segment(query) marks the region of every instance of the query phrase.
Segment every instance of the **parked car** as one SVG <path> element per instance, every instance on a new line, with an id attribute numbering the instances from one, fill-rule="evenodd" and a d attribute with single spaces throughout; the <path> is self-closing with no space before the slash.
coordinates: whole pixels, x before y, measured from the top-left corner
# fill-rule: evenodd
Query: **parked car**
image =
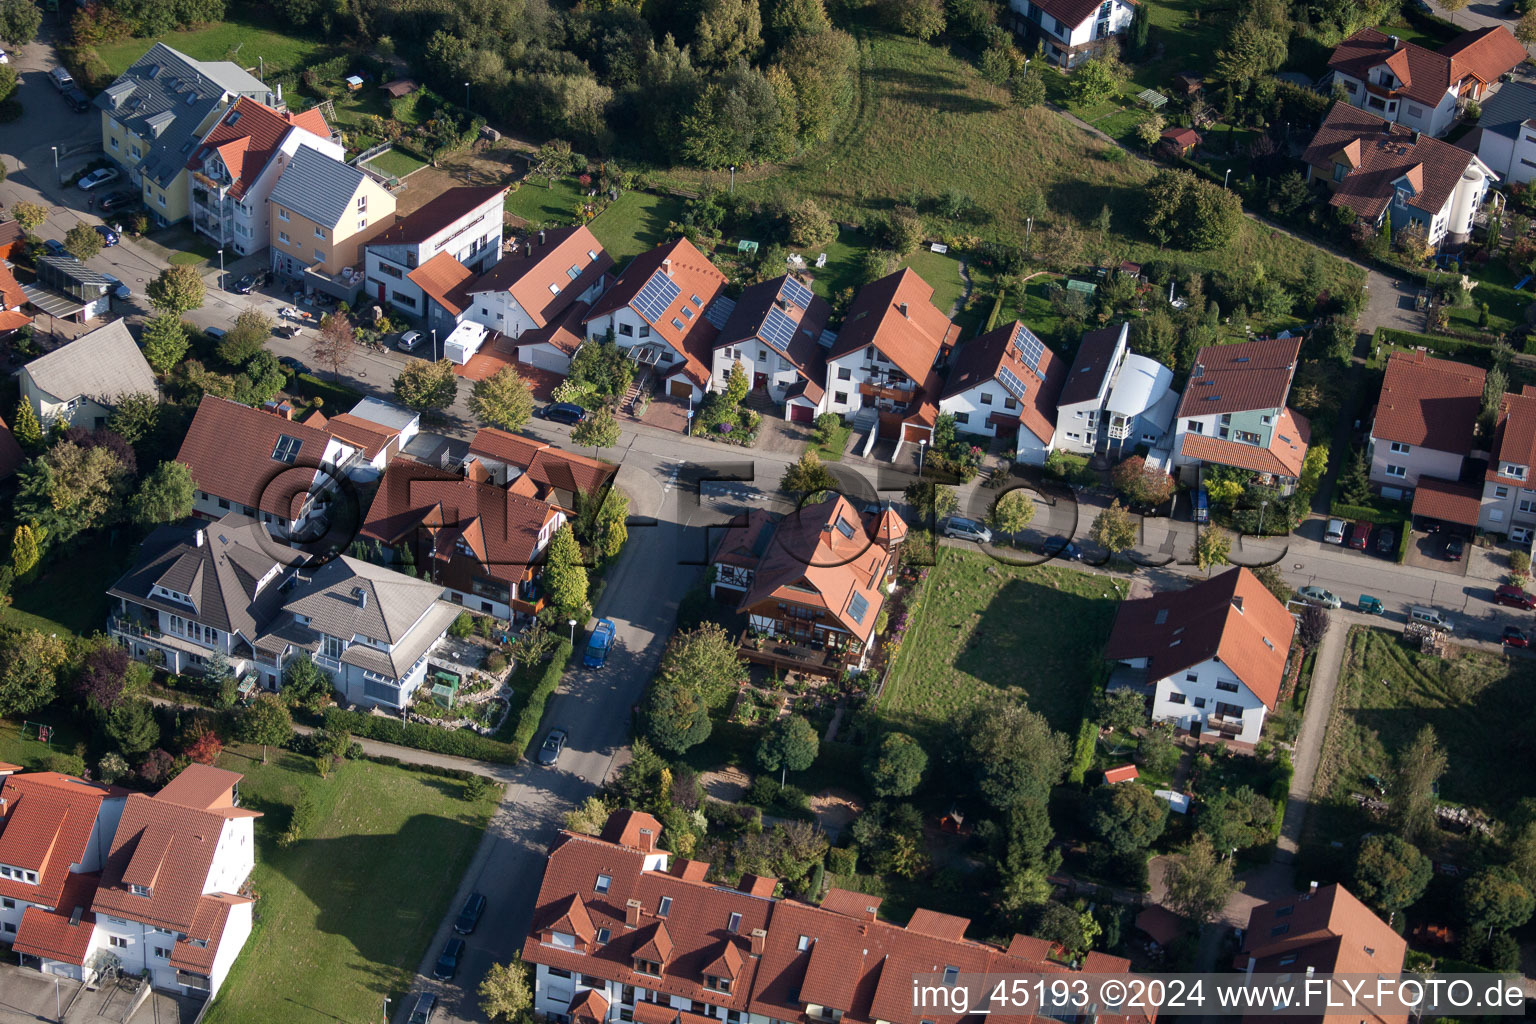
<path id="1" fill-rule="evenodd" d="M 1459 536 L 1451 536 L 1446 539 L 1445 552 L 1448 559 L 1454 561 L 1461 561 L 1465 550 L 1465 540 Z"/>
<path id="2" fill-rule="evenodd" d="M 90 110 L 92 104 L 89 96 L 77 87 L 72 86 L 63 92 L 65 100 L 75 113 L 84 113 Z"/>
<path id="3" fill-rule="evenodd" d="M 1202 486 L 1197 491 L 1193 503 L 1193 521 L 1197 523 L 1207 523 L 1209 519 L 1209 500 L 1207 490 Z"/>
<path id="4" fill-rule="evenodd" d="M 216 342 L 220 341 L 227 335 L 227 330 L 219 327 L 210 327 L 203 332 Z"/>
<path id="5" fill-rule="evenodd" d="M 57 90 L 62 93 L 75 85 L 74 81 L 70 73 L 66 68 L 60 66 L 52 69 L 49 73 L 49 78 Z"/>
<path id="6" fill-rule="evenodd" d="M 1494 594 L 1494 601 L 1499 604 L 1526 610 L 1536 608 L 1536 597 L 1517 586 L 1509 584 L 1502 584 L 1496 587 Z"/>
<path id="7" fill-rule="evenodd" d="M 1304 602 L 1321 607 L 1332 609 L 1339 609 L 1343 603 L 1340 598 L 1324 588 L 1316 586 L 1304 586 L 1297 591 L 1298 595 Z"/>
<path id="8" fill-rule="evenodd" d="M 944 536 L 974 541 L 982 543 L 990 543 L 992 539 L 992 533 L 986 526 L 974 520 L 956 516 L 950 516 L 940 520 L 939 525 L 940 530 Z"/>
<path id="9" fill-rule="evenodd" d="M 120 177 L 118 169 L 111 167 L 103 167 L 89 173 L 78 180 L 77 187 L 83 191 L 89 191 L 114 180 Z"/>
<path id="10" fill-rule="evenodd" d="M 102 272 L 101 276 L 109 282 L 112 296 L 118 299 L 126 301 L 132 299 L 131 291 L 127 285 L 110 273 Z"/>
<path id="11" fill-rule="evenodd" d="M 299 359 L 289 356 L 278 357 L 278 361 L 281 366 L 295 374 L 300 374 L 308 372 L 307 367 Z M 279 332 L 284 328 L 278 328 Z"/>
<path id="12" fill-rule="evenodd" d="M 1353 524 L 1349 539 L 1349 547 L 1362 551 L 1367 550 L 1369 535 L 1372 524 L 1366 520 L 1359 520 Z"/>
<path id="13" fill-rule="evenodd" d="M 557 762 L 568 739 L 568 734 L 565 729 L 557 727 L 551 730 L 542 744 L 537 757 L 538 763 L 545 767 L 553 767 Z"/>
<path id="14" fill-rule="evenodd" d="M 1435 609 L 1424 606 L 1410 606 L 1408 613 L 1408 621 L 1418 623 L 1447 632 L 1453 632 L 1455 627 L 1454 620 Z"/>
<path id="15" fill-rule="evenodd" d="M 1501 642 L 1504 646 L 1519 648 L 1528 648 L 1530 644 L 1529 639 L 1522 629 L 1512 626 L 1505 626 L 1502 633 Z"/>
<path id="16" fill-rule="evenodd" d="M 104 197 L 98 201 L 97 208 L 104 213 L 120 212 L 131 208 L 141 203 L 141 196 L 137 193 L 123 190 L 114 192 Z"/>
<path id="17" fill-rule="evenodd" d="M 257 279 L 255 274 L 245 274 L 236 280 L 233 289 L 237 294 L 250 294 L 255 287 Z"/>
<path id="18" fill-rule="evenodd" d="M 421 993 L 408 1019 L 408 1024 L 430 1024 L 434 1015 L 438 997 L 432 993 Z"/>
<path id="19" fill-rule="evenodd" d="M 66 256 L 70 255 L 62 242 L 57 239 L 49 239 L 44 241 L 43 245 L 50 255 L 59 256 Z"/>
<path id="20" fill-rule="evenodd" d="M 1324 541 L 1326 543 L 1343 545 L 1345 532 L 1345 524 L 1343 519 L 1329 519 L 1325 532 Z"/>
<path id="21" fill-rule="evenodd" d="M 0 49 L 0 64 L 9 64 L 10 60 L 9 55 L 2 49 Z"/>
<path id="22" fill-rule="evenodd" d="M 1060 557 L 1073 560 L 1081 560 L 1083 556 L 1081 548 L 1068 538 L 1060 535 L 1056 535 L 1049 538 L 1041 544 L 1040 554 L 1050 557 Z"/>
<path id="23" fill-rule="evenodd" d="M 542 417 L 549 420 L 574 425 L 580 423 L 588 416 L 587 411 L 580 406 L 570 403 L 553 403 L 544 407 L 541 413 Z"/>
<path id="24" fill-rule="evenodd" d="M 590 635 L 583 660 L 585 666 L 591 668 L 602 668 L 614 639 L 615 626 L 611 619 L 600 619 Z"/>
<path id="25" fill-rule="evenodd" d="M 422 337 L 422 332 L 414 330 L 405 332 L 401 335 L 398 344 L 398 348 L 402 351 L 412 351 L 420 344 Z"/>
<path id="26" fill-rule="evenodd" d="M 287 339 L 291 339 L 300 335 L 302 330 L 298 325 L 284 324 L 276 326 L 273 330 L 273 334 Z"/>
<path id="27" fill-rule="evenodd" d="M 110 247 L 119 244 L 120 240 L 118 233 L 111 228 L 105 225 L 95 225 L 94 230 L 102 237 L 103 247 Z"/>
<path id="28" fill-rule="evenodd" d="M 1376 549 L 1378 554 L 1384 556 L 1391 556 L 1395 554 L 1397 539 L 1393 530 L 1387 527 L 1382 527 L 1377 530 Z"/>
<path id="29" fill-rule="evenodd" d="M 461 935 L 468 935 L 473 933 L 486 907 L 486 896 L 475 891 L 468 897 L 464 906 L 454 925 L 454 931 Z"/>
<path id="30" fill-rule="evenodd" d="M 433 972 L 434 979 L 443 980 L 449 980 L 455 976 L 466 944 L 464 939 L 452 936 L 445 944 Z"/>

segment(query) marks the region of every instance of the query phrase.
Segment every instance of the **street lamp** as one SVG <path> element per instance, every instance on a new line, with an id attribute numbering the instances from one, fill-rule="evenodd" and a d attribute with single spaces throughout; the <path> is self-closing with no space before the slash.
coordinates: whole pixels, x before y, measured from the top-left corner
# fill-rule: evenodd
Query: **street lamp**
<path id="1" fill-rule="evenodd" d="M 1224 183 L 1223 187 L 1227 189 L 1231 170 L 1230 168 L 1226 170 L 1224 178 Z"/>
<path id="2" fill-rule="evenodd" d="M 51 147 L 53 154 L 53 159 L 55 171 L 55 179 L 57 184 L 59 180 L 59 166 L 58 147 L 55 145 Z"/>
<path id="3" fill-rule="evenodd" d="M 391 1000 L 387 995 L 383 999 L 383 1016 L 384 1024 L 388 1024 L 389 1019 L 388 1014 L 388 1006 Z"/>
<path id="4" fill-rule="evenodd" d="M 436 328 L 432 328 L 431 332 L 434 358 L 433 362 L 438 361 L 437 350 L 437 341 L 436 336 L 437 332 Z"/>
<path id="5" fill-rule="evenodd" d="M 1026 219 L 1027 232 L 1026 230 L 1026 248 L 1028 247 L 1031 235 L 1032 235 L 1032 224 L 1033 218 L 1029 215 Z"/>
<path id="6" fill-rule="evenodd" d="M 1268 500 L 1261 500 L 1261 509 L 1258 528 L 1258 534 L 1262 539 L 1263 533 L 1263 524 L 1265 511 L 1267 508 Z"/>
<path id="7" fill-rule="evenodd" d="M 466 102 L 465 104 L 466 114 L 470 113 L 470 82 L 466 81 L 464 84 L 466 91 Z"/>
<path id="8" fill-rule="evenodd" d="M 572 618 L 567 621 L 570 628 L 570 641 L 574 647 L 574 630 L 577 620 Z"/>
<path id="9" fill-rule="evenodd" d="M 736 167 L 733 163 L 732 165 L 729 165 L 730 179 L 730 186 L 729 190 L 732 194 L 734 191 L 734 174 Z"/>
<path id="10" fill-rule="evenodd" d="M 224 249 L 220 248 L 218 252 L 220 264 L 219 283 L 220 290 L 225 290 L 224 255 Z"/>
<path id="11" fill-rule="evenodd" d="M 924 457 L 927 446 L 929 442 L 928 439 L 919 439 L 919 479 L 923 476 Z"/>

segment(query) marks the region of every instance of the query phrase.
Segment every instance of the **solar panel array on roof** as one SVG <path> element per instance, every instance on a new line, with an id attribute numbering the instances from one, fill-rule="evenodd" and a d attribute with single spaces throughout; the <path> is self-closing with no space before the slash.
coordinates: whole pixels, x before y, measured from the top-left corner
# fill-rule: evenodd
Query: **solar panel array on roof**
<path id="1" fill-rule="evenodd" d="M 1021 354 L 1022 361 L 1043 378 L 1044 375 L 1040 368 L 1040 362 L 1044 353 L 1044 343 L 1026 326 L 1020 324 L 1015 340 L 1017 346 Z"/>
<path id="2" fill-rule="evenodd" d="M 770 308 L 759 332 L 759 337 L 780 353 L 787 355 L 787 349 L 794 337 L 797 327 L 796 323 L 777 306 Z"/>
<path id="3" fill-rule="evenodd" d="M 676 300 L 680 292 L 678 285 L 662 272 L 656 272 L 642 289 L 634 301 L 633 305 L 644 319 L 653 325 L 660 320 L 671 303 Z"/>
<path id="4" fill-rule="evenodd" d="M 285 434 L 280 436 L 271 455 L 274 460 L 290 464 L 294 464 L 303 441 Z"/>
<path id="5" fill-rule="evenodd" d="M 999 366 L 997 373 L 997 378 L 1004 388 L 1017 398 L 1023 400 L 1026 395 L 1026 389 L 1020 380 L 1006 366 Z"/>
<path id="6" fill-rule="evenodd" d="M 705 319 L 718 330 L 723 330 L 736 304 L 734 300 L 722 295 L 716 297 L 704 312 Z"/>
<path id="7" fill-rule="evenodd" d="M 803 310 L 808 310 L 812 297 L 812 291 L 796 278 L 792 276 L 787 276 L 779 294 L 781 298 Z"/>
<path id="8" fill-rule="evenodd" d="M 868 600 L 861 594 L 855 593 L 848 607 L 848 614 L 855 622 L 862 623 L 868 609 Z"/>

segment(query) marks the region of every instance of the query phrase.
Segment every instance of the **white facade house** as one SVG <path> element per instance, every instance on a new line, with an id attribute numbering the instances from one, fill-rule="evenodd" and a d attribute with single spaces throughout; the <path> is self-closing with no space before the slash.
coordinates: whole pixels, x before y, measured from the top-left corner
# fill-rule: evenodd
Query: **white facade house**
<path id="1" fill-rule="evenodd" d="M 1121 603 L 1105 655 L 1120 664 L 1110 678 L 1110 689 L 1128 689 L 1151 697 L 1151 720 L 1171 723 L 1196 735 L 1254 745 L 1260 738 L 1266 716 L 1279 699 L 1295 624 L 1285 606 L 1246 568 L 1236 568 L 1184 589 Z"/>
<path id="2" fill-rule="evenodd" d="M 386 305 L 419 319 L 427 315 L 427 293 L 410 277 L 412 271 L 444 253 L 476 275 L 493 267 L 501 255 L 503 232 L 503 201 L 507 189 L 502 186 L 466 186 L 449 189 L 370 239 L 364 246 L 365 292 L 369 300 Z"/>
<path id="3" fill-rule="evenodd" d="M 813 293 L 809 285 L 794 275 L 786 274 L 748 286 L 737 300 L 714 344 L 710 391 L 724 391 L 734 367 L 740 364 L 752 391 L 763 393 L 773 402 L 786 404 L 786 416 L 793 421 L 811 422 L 824 408 L 825 355 L 835 342 L 835 334 L 826 329 L 831 309 Z"/>
<path id="4" fill-rule="evenodd" d="M 1476 151 L 1479 159 L 1505 182 L 1526 183 L 1536 177 L 1536 85 L 1524 82 L 1511 82 L 1502 86 L 1484 102 L 1475 137 L 1477 141 Z"/>
<path id="5" fill-rule="evenodd" d="M 1456 482 L 1474 445 L 1486 374 L 1482 368 L 1430 357 L 1423 351 L 1393 353 L 1389 358 L 1370 435 L 1370 479 L 1385 497 L 1398 499 L 1417 488 L 1422 477 Z"/>
<path id="6" fill-rule="evenodd" d="M 1055 432 L 1058 399 L 1066 376 L 1065 363 L 1019 320 L 967 341 L 953 361 L 938 407 L 940 414 L 954 417 L 957 432 L 989 437 L 1012 437 L 1016 439 L 1016 461 L 1028 465 L 1043 466 Z"/>
<path id="7" fill-rule="evenodd" d="M 1197 354 L 1196 363 L 1179 404 L 1174 432 L 1172 465 L 1193 482 L 1205 466 L 1221 466 L 1248 471 L 1262 484 L 1275 486 L 1288 493 L 1301 476 L 1310 438 L 1309 423 L 1286 406 L 1302 340 L 1284 337 L 1205 347 Z"/>
<path id="8" fill-rule="evenodd" d="M 1502 399 L 1496 423 L 1491 455 L 1484 479 L 1477 525 L 1482 531 L 1506 534 L 1511 542 L 1529 547 L 1536 538 L 1536 389 L 1527 384 L 1519 393 L 1506 393 Z"/>
<path id="9" fill-rule="evenodd" d="M 1081 339 L 1077 353 L 1064 381 L 1059 398 L 1052 447 L 1079 454 L 1090 453 L 1097 449 L 1104 418 L 1104 410 L 1117 369 L 1128 351 L 1128 322 L 1086 332 Z"/>
<path id="10" fill-rule="evenodd" d="M 1124 32 L 1137 15 L 1135 0 L 1009 0 L 1015 31 L 1031 40 L 1037 39 L 1042 43 L 1046 60 L 1069 69 L 1096 53 L 1114 36 Z"/>
<path id="11" fill-rule="evenodd" d="M 120 319 L 85 335 L 24 365 L 18 375 L 22 399 L 29 403 L 46 430 L 58 423 L 88 429 L 103 428 L 117 401 L 136 392 L 158 398 L 158 386 L 154 374 L 128 330 L 126 321 Z"/>

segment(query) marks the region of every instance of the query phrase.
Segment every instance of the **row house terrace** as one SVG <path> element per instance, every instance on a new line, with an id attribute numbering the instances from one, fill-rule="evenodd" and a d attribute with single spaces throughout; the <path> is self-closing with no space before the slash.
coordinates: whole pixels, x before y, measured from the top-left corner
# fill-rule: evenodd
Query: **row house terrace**
<path id="1" fill-rule="evenodd" d="M 711 390 L 724 391 L 734 365 L 741 365 L 754 391 L 763 392 L 772 402 L 786 404 L 786 417 L 793 422 L 810 422 L 825 409 L 826 352 L 836 340 L 827 327 L 831 311 L 825 301 L 815 296 L 808 284 L 795 275 L 787 274 L 751 286 L 743 291 L 715 343 Z"/>
<path id="2" fill-rule="evenodd" d="M 971 1011 L 913 1010 L 913 977 L 931 974 L 936 980 L 983 973 L 1072 974 L 1073 968 L 1054 958 L 1050 942 L 1016 935 L 1006 949 L 964 937 L 969 920 L 919 909 L 904 926 L 879 919 L 880 898 L 833 888 L 818 906 L 773 896 L 778 880 L 748 874 L 734 887 L 710 881 L 710 864 L 672 857 L 660 847 L 661 825 L 644 812 L 618 811 L 598 837 L 562 832 L 549 854 L 523 958 L 535 968 L 534 1011 L 561 1024 L 620 1021 L 644 1024 L 803 1024 L 846 1021 L 861 1024 L 959 1024 Z M 1088 973 L 1130 973 L 1127 960 L 1090 952 L 1081 968 Z M 1107 1024 L 1150 1024 L 1151 1016 L 1108 1014 L 1094 1010 L 1071 1020 L 1094 1020 Z"/>

